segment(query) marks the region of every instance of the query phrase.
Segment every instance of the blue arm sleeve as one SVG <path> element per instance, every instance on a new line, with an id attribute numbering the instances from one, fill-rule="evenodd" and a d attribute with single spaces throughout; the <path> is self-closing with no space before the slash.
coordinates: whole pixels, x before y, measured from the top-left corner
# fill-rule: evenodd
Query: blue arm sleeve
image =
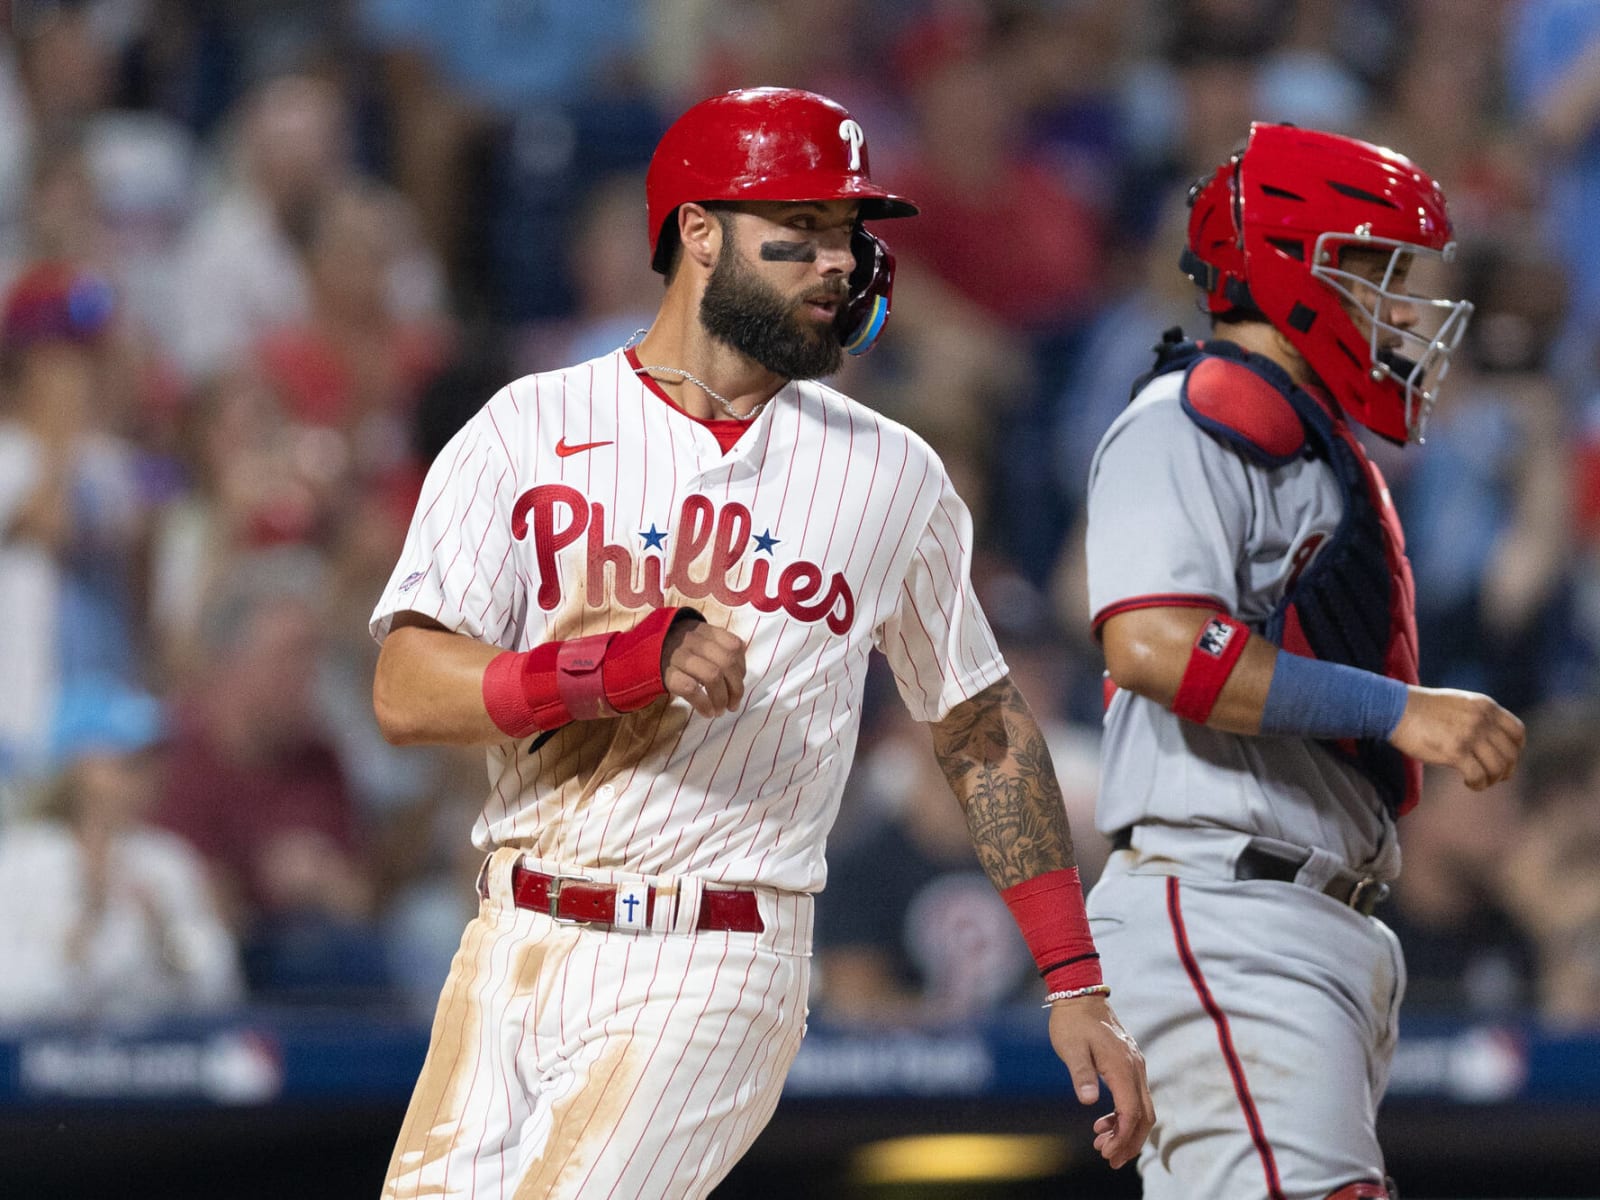
<path id="1" fill-rule="evenodd" d="M 1294 735 L 1321 739 L 1354 738 L 1386 739 L 1398 724 L 1407 702 L 1408 690 L 1403 682 L 1342 664 L 1325 662 L 1280 650 L 1261 717 L 1262 734 Z"/>

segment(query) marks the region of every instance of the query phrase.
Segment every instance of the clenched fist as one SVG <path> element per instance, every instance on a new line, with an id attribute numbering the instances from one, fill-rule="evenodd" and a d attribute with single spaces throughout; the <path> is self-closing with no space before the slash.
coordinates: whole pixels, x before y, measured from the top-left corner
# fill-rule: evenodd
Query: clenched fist
<path id="1" fill-rule="evenodd" d="M 1400 751 L 1426 764 L 1454 768 L 1472 790 L 1480 790 L 1511 777 L 1526 741 L 1523 722 L 1488 696 L 1468 691 L 1411 686 L 1405 710 L 1389 741 Z"/>
<path id="2" fill-rule="evenodd" d="M 742 701 L 744 691 L 745 643 L 733 633 L 700 620 L 679 620 L 669 630 L 662 647 L 662 682 L 668 693 L 686 700 L 701 716 L 714 717 L 736 708 Z"/>

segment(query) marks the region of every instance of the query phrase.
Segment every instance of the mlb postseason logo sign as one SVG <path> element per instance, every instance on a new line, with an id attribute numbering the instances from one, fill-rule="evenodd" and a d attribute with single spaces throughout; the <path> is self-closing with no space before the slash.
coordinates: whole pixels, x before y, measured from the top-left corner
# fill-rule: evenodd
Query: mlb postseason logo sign
<path id="1" fill-rule="evenodd" d="M 1221 658 L 1233 638 L 1235 631 L 1234 627 L 1218 618 L 1212 618 L 1201 632 L 1196 644 L 1197 649 L 1214 658 Z"/>

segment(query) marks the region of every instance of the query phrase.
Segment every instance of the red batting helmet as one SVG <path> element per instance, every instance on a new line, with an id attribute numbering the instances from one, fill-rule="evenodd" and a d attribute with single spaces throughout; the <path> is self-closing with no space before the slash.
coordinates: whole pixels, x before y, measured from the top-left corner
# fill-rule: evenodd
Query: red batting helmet
<path id="1" fill-rule="evenodd" d="M 1444 197 L 1435 181 L 1403 155 L 1354 139 L 1290 126 L 1255 123 L 1244 149 L 1190 191 L 1191 214 L 1182 268 L 1205 293 L 1209 312 L 1257 311 L 1291 342 L 1352 418 L 1395 442 L 1418 441 L 1472 310 L 1469 302 L 1416 297 L 1392 288 L 1401 263 L 1409 256 L 1453 259 L 1455 247 Z M 1379 284 L 1341 268 L 1340 253 L 1348 248 L 1388 251 L 1389 264 Z M 1388 318 L 1396 304 L 1412 306 L 1419 320 L 1404 330 Z M 1380 346 L 1383 338 L 1399 338 L 1404 354 Z M 1359 326 L 1346 307 L 1348 303 L 1366 316 Z"/>
<path id="2" fill-rule="evenodd" d="M 859 199 L 862 220 L 912 216 L 918 211 L 914 203 L 890 193 L 870 181 L 865 133 L 843 107 L 824 97 L 804 90 L 766 87 L 732 91 L 694 104 L 665 132 L 653 155 L 646 180 L 650 246 L 653 269 L 664 273 L 676 242 L 676 229 L 667 226 L 684 202 L 731 201 L 804 201 Z"/>

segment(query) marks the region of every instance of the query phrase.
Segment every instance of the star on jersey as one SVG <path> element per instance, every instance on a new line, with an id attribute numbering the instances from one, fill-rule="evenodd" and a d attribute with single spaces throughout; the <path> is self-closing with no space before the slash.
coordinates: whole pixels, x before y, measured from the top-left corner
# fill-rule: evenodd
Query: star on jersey
<path id="1" fill-rule="evenodd" d="M 667 531 L 658 531 L 653 523 L 648 531 L 638 533 L 644 543 L 643 549 L 663 549 Z"/>
<path id="2" fill-rule="evenodd" d="M 781 540 L 771 535 L 770 528 L 758 535 L 754 535 L 752 539 L 755 544 L 755 551 L 764 552 L 771 556 L 773 546 L 780 544 Z"/>

